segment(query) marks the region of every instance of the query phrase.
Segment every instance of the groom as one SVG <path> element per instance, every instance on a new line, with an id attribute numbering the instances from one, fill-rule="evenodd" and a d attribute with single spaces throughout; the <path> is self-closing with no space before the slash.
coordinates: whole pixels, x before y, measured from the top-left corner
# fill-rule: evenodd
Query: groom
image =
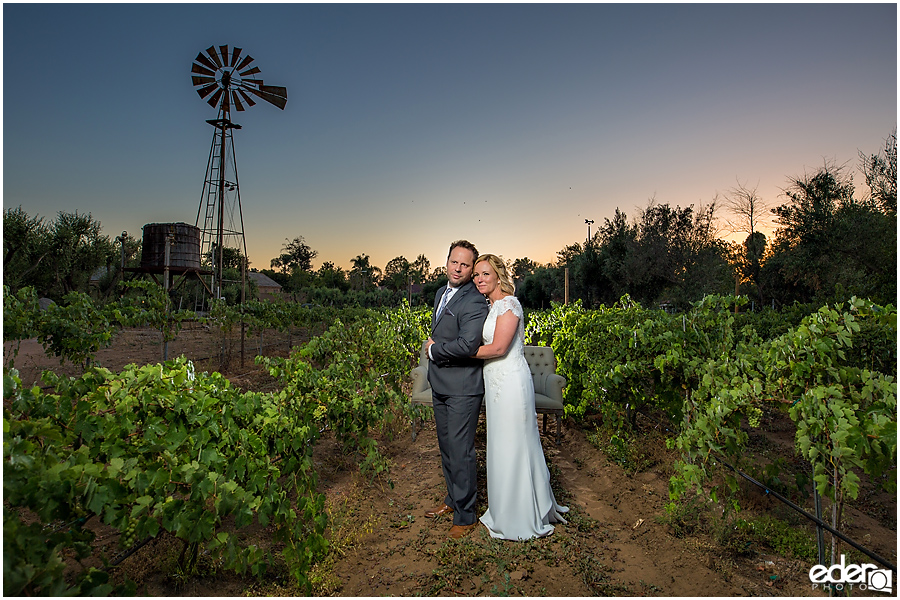
<path id="1" fill-rule="evenodd" d="M 478 252 L 474 245 L 462 239 L 451 244 L 446 267 L 449 284 L 436 293 L 431 336 L 427 343 L 429 360 L 428 379 L 432 387 L 434 415 L 447 492 L 444 503 L 424 514 L 431 519 L 449 513 L 453 513 L 453 524 L 449 537 L 458 539 L 470 532 L 476 525 L 476 455 L 474 445 L 475 433 L 484 393 L 482 370 L 483 361 L 471 358 L 481 344 L 483 324 L 489 311 L 487 302 L 471 281 Z"/>

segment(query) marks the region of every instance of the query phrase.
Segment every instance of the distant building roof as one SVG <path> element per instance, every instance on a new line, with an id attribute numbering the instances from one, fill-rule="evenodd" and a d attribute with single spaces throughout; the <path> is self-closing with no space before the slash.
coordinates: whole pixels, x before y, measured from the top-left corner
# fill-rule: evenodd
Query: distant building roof
<path id="1" fill-rule="evenodd" d="M 266 275 L 262 273 L 256 272 L 248 272 L 248 277 L 256 283 L 258 287 L 272 288 L 272 287 L 280 289 L 282 286 L 270 278 Z"/>

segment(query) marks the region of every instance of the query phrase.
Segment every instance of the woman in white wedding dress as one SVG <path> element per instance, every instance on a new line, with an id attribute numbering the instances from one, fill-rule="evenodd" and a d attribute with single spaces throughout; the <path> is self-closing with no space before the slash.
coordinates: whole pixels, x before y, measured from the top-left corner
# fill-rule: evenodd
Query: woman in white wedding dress
<path id="1" fill-rule="evenodd" d="M 523 352 L 524 344 L 523 309 L 514 294 L 514 287 L 502 259 L 490 253 L 477 258 L 473 278 L 478 290 L 489 299 L 491 308 L 483 328 L 483 344 L 474 356 L 484 359 L 485 401 L 487 428 L 487 490 L 489 508 L 480 519 L 494 538 L 521 540 L 549 535 L 555 530 L 551 523 L 558 522 L 567 523 L 561 515 L 569 509 L 556 503 L 549 481 L 549 474 L 539 437 L 532 376 Z"/>

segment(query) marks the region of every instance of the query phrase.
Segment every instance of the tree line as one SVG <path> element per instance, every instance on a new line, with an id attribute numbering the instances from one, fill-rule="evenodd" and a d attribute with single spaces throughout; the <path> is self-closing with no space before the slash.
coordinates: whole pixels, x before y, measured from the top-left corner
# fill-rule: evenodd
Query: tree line
<path id="1" fill-rule="evenodd" d="M 742 294 L 759 306 L 838 301 L 856 295 L 884 304 L 896 301 L 896 234 L 897 142 L 895 129 L 875 154 L 859 153 L 859 167 L 867 188 L 859 192 L 847 167 L 827 161 L 813 172 L 789 178 L 782 204 L 774 207 L 752 187 L 741 183 L 706 205 L 682 207 L 651 201 L 632 218 L 618 208 L 585 243 L 575 243 L 558 250 L 556 261 L 545 265 L 524 257 L 507 261 L 517 285 L 517 295 L 527 308 L 548 308 L 551 302 L 580 299 L 585 307 L 612 304 L 625 294 L 644 305 L 680 309 L 708 294 Z M 90 277 L 105 265 L 105 276 L 95 279 L 94 294 L 107 294 L 116 282 L 122 247 L 129 267 L 140 263 L 140 241 L 124 235 L 113 243 L 90 214 L 59 213 L 53 222 L 29 215 L 20 207 L 4 210 L 4 283 L 13 291 L 31 285 L 43 296 L 58 299 L 71 291 L 90 291 Z M 330 305 L 395 306 L 405 297 L 414 305 L 430 303 L 436 290 L 447 282 L 443 264 L 433 267 L 422 253 L 412 260 L 400 255 L 381 267 L 372 264 L 369 254 L 357 253 L 347 271 L 327 260 L 316 270 L 312 264 L 318 253 L 300 235 L 284 243 L 281 254 L 260 271 L 281 285 L 284 294 L 299 302 Z M 242 256 L 236 250 L 230 260 L 232 286 L 225 288 L 229 303 L 241 300 L 236 288 Z M 723 240 L 726 235 L 745 236 L 742 243 Z M 771 239 L 762 231 L 773 226 Z"/>

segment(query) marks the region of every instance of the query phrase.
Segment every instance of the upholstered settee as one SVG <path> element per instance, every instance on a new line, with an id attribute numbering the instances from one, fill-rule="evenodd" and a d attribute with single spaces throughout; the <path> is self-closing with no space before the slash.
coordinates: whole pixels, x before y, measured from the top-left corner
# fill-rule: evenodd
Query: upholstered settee
<path id="1" fill-rule="evenodd" d="M 556 373 L 556 360 L 551 348 L 540 346 L 524 346 L 524 353 L 532 374 L 534 384 L 536 412 L 543 416 L 543 429 L 545 435 L 547 430 L 547 415 L 554 415 L 556 419 L 556 445 L 561 441 L 561 423 L 564 410 L 562 391 L 566 384 L 566 379 Z M 432 407 L 432 391 L 427 378 L 427 371 L 429 362 L 424 346 L 420 351 L 419 365 L 411 371 L 412 383 L 411 404 Z M 416 435 L 416 424 L 414 419 L 412 427 L 413 440 Z"/>

